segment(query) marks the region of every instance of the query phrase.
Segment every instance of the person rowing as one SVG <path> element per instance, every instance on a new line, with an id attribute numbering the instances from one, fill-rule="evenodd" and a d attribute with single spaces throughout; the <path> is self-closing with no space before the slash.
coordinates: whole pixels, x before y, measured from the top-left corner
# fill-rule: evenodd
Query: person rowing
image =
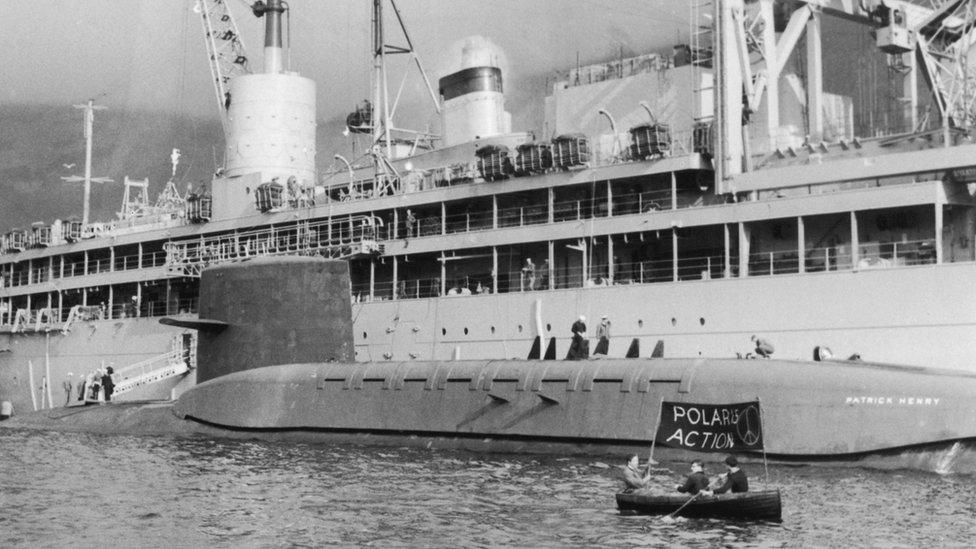
<path id="1" fill-rule="evenodd" d="M 684 483 L 676 485 L 677 491 L 694 495 L 706 490 L 709 485 L 709 480 L 707 476 L 704 472 L 704 466 L 702 460 L 693 460 L 690 467 L 691 471 Z"/>
<path id="2" fill-rule="evenodd" d="M 748 480 L 744 472 L 739 468 L 737 458 L 732 455 L 728 455 L 724 461 L 729 471 L 721 477 L 725 477 L 722 484 L 710 492 L 717 494 L 722 494 L 731 490 L 732 493 L 743 493 L 749 491 Z"/>

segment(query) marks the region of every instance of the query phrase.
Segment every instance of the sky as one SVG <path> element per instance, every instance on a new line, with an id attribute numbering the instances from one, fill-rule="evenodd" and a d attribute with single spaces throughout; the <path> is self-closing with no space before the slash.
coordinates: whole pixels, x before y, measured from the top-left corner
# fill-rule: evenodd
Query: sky
<path id="1" fill-rule="evenodd" d="M 217 103 L 211 83 L 200 17 L 194 10 L 195 0 L 0 0 L 0 103 L 65 105 L 81 103 L 90 98 L 110 108 L 161 110 L 217 118 Z M 401 0 L 397 3 L 416 49 L 434 85 L 466 36 L 483 35 L 502 48 L 509 61 L 505 88 L 517 88 L 520 81 L 537 81 L 540 75 L 575 66 L 578 54 L 582 64 L 657 50 L 669 51 L 675 40 L 688 40 L 688 3 L 671 0 Z M 344 115 L 369 94 L 371 2 L 367 0 L 291 0 L 291 69 L 316 81 L 319 120 L 328 120 Z M 226 0 L 237 22 L 249 56 L 260 67 L 264 23 L 252 15 L 245 0 Z M 404 107 L 420 106 L 425 99 L 422 80 L 411 76 L 405 87 Z M 387 30 L 396 30 L 390 3 L 386 2 Z M 400 67 L 390 67 L 394 75 L 402 73 L 407 56 L 400 56 Z M 546 89 L 532 90 L 540 105 Z M 387 43 L 404 44 L 402 37 L 391 35 Z"/>

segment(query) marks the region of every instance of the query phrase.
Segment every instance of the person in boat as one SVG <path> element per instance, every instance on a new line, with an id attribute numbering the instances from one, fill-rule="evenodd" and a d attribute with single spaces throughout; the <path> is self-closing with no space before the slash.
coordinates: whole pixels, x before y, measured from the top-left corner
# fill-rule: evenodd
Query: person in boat
<path id="1" fill-rule="evenodd" d="M 628 463 L 623 469 L 623 478 L 625 485 L 625 492 L 629 493 L 634 491 L 648 488 L 650 483 L 650 466 L 642 473 L 639 468 L 639 458 L 636 454 L 630 458 Z"/>
<path id="2" fill-rule="evenodd" d="M 567 358 L 577 360 L 587 358 L 589 354 L 585 338 L 586 332 L 585 315 L 580 315 L 577 321 L 574 322 L 571 329 L 573 335 L 571 344 Z"/>
<path id="3" fill-rule="evenodd" d="M 724 462 L 728 468 L 728 473 L 724 475 L 724 480 L 721 486 L 711 491 L 715 494 L 722 494 L 731 490 L 732 493 L 741 493 L 749 491 L 748 482 L 746 475 L 738 466 L 737 457 L 730 455 L 725 458 Z"/>
<path id="4" fill-rule="evenodd" d="M 755 351 L 756 355 L 765 358 L 770 358 L 774 351 L 774 347 L 768 340 L 752 335 L 751 339 L 756 345 Z"/>
<path id="5" fill-rule="evenodd" d="M 704 472 L 704 466 L 702 460 L 694 460 L 691 464 L 691 472 L 688 476 L 683 484 L 676 485 L 677 491 L 694 495 L 706 490 L 709 485 L 709 480 L 707 476 Z"/>

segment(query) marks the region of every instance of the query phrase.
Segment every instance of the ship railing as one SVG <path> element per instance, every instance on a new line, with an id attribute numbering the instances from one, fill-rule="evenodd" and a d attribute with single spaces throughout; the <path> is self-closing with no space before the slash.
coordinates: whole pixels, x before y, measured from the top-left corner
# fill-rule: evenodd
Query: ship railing
<path id="1" fill-rule="evenodd" d="M 570 70 L 562 76 L 570 87 L 626 77 L 649 72 L 664 70 L 673 67 L 673 62 L 670 56 L 661 55 L 654 53 L 629 58 L 611 61 L 604 63 L 585 66 Z"/>
<path id="2" fill-rule="evenodd" d="M 334 218 L 312 222 L 303 222 L 287 226 L 266 228 L 234 234 L 227 234 L 204 238 L 171 242 L 164 245 L 166 256 L 166 266 L 169 273 L 176 276 L 198 276 L 205 266 L 257 256 L 290 255 L 320 255 L 337 258 L 344 258 L 380 252 L 378 237 L 383 221 L 373 216 L 360 215 L 338 219 Z"/>
<path id="3" fill-rule="evenodd" d="M 733 256 L 727 261 L 723 253 L 679 257 L 677 261 L 662 259 L 614 263 L 612 273 L 605 261 L 589 264 L 585 275 L 582 270 L 553 269 L 551 275 L 543 261 L 534 261 L 536 267 L 534 272 L 513 269 L 500 272 L 497 285 L 499 293 L 556 289 L 583 288 L 617 285 L 720 279 L 740 276 L 738 256 Z M 396 299 L 418 299 L 445 296 L 492 293 L 494 282 L 490 271 L 475 270 L 448 278 L 444 283 L 439 277 L 401 278 L 395 284 L 391 281 L 375 281 L 371 291 L 369 281 L 352 283 L 352 302 L 363 302 Z M 887 243 L 861 243 L 858 269 L 926 264 L 934 264 L 934 239 L 919 240 Z M 752 253 L 749 257 L 747 276 L 763 276 L 799 273 L 799 255 L 795 249 Z M 850 245 L 805 249 L 804 271 L 808 272 L 852 270 Z"/>
<path id="4" fill-rule="evenodd" d="M 115 386 L 114 394 L 123 394 L 138 387 L 146 385 L 184 374 L 190 370 L 189 353 L 182 349 L 176 349 L 120 369 L 114 372 L 112 376 Z"/>
<path id="5" fill-rule="evenodd" d="M 362 178 L 347 182 L 332 183 L 325 186 L 325 196 L 328 201 L 340 202 L 366 200 L 402 193 L 420 193 L 461 184 L 484 183 L 483 179 L 476 169 L 476 163 L 471 161 L 427 168 L 406 175 L 400 185 L 400 190 L 391 191 L 396 185 L 382 185 L 378 191 L 373 189 L 374 183 L 373 178 Z M 668 156 L 685 155 L 696 152 L 694 130 L 672 131 L 670 135 L 670 152 L 638 158 L 632 158 L 629 132 L 622 132 L 618 135 L 602 134 L 591 136 L 590 142 L 591 152 L 591 160 L 581 167 L 597 167 L 628 162 L 651 162 Z M 527 178 L 561 171 L 561 168 L 552 167 L 537 173 L 509 177 L 516 179 Z M 338 170 L 325 177 L 338 176 L 348 172 Z"/>
<path id="6" fill-rule="evenodd" d="M 400 221 L 397 232 L 397 236 L 409 238 L 490 230 L 494 227 L 490 211 L 480 212 L 466 212 L 449 214 L 443 218 L 437 215 L 431 216 L 418 215 L 412 228 L 405 219 Z M 670 190 L 660 190 L 625 195 L 619 199 L 615 196 L 613 202 L 614 215 L 624 215 L 671 209 L 672 205 Z M 572 200 L 555 202 L 553 209 L 553 222 L 559 222 L 608 217 L 607 200 Z M 498 208 L 498 228 L 518 227 L 545 224 L 549 222 L 549 215 L 546 203 Z M 687 207 L 694 204 L 686 201 L 679 203 L 679 207 Z M 381 236 L 393 236 L 386 230 Z"/>

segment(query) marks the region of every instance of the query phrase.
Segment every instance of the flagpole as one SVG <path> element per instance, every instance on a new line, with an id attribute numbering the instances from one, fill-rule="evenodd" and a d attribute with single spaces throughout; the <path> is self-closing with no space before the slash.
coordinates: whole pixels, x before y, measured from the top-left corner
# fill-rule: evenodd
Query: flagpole
<path id="1" fill-rule="evenodd" d="M 661 418 L 663 411 L 663 403 L 664 397 L 662 396 L 659 403 L 657 419 L 655 425 L 652 435 L 652 441 L 648 461 L 647 467 L 647 471 L 650 471 L 651 466 L 653 463 L 653 456 L 655 447 L 656 439 L 656 435 L 660 425 Z"/>
<path id="2" fill-rule="evenodd" d="M 764 482 L 764 489 L 768 489 L 768 465 L 765 446 L 765 435 L 761 399 L 757 396 L 756 400 L 759 405 L 760 432 L 763 441 L 762 448 L 763 459 L 765 475 Z"/>

